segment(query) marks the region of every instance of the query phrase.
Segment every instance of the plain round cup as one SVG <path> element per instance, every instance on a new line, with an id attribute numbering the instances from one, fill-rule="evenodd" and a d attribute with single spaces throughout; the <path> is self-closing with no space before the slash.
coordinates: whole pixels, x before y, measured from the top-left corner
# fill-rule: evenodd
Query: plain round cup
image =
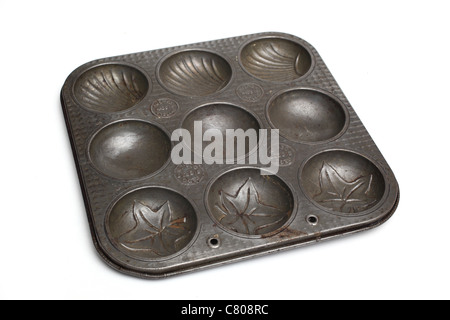
<path id="1" fill-rule="evenodd" d="M 300 183 L 305 193 L 312 202 L 330 212 L 342 215 L 359 215 L 364 214 L 374 207 L 379 204 L 385 192 L 385 181 L 383 175 L 378 167 L 365 157 L 353 152 L 337 150 L 323 152 L 317 155 L 308 160 L 301 171 L 300 176 Z"/>
<path id="2" fill-rule="evenodd" d="M 178 95 L 194 97 L 201 97 L 210 95 L 220 91 L 230 82 L 232 75 L 232 70 L 230 65 L 225 59 L 214 53 L 206 51 L 194 50 L 189 50 L 176 53 L 163 60 L 158 69 L 158 76 L 161 84 L 168 90 Z"/>
<path id="3" fill-rule="evenodd" d="M 127 256 L 140 260 L 151 260 L 162 259 L 178 254 L 189 245 L 195 236 L 197 228 L 197 218 L 194 208 L 186 198 L 174 191 L 158 187 L 147 187 L 128 193 L 115 203 L 107 217 L 106 223 L 108 236 L 116 248 Z"/>
<path id="4" fill-rule="evenodd" d="M 262 176 L 260 170 L 255 168 L 242 168 L 233 170 L 222 175 L 214 181 L 209 189 L 206 200 L 208 210 L 211 216 L 216 223 L 225 230 L 239 236 L 250 237 L 259 237 L 273 233 L 282 229 L 286 225 L 293 215 L 295 203 L 293 194 L 289 188 L 281 179 L 276 176 Z"/>
<path id="5" fill-rule="evenodd" d="M 313 63 L 312 56 L 305 47 L 295 42 L 286 39 L 274 37 L 255 40 L 245 45 L 240 54 L 240 60 L 243 67 L 248 73 L 258 79 L 274 82 L 284 82 L 296 80 L 304 76 L 312 69 Z"/>
<path id="6" fill-rule="evenodd" d="M 140 102 L 151 88 L 149 82 L 143 73 L 137 69 L 130 66 L 117 64 L 107 64 L 92 68 L 82 74 L 76 81 L 74 87 L 74 96 L 82 107 L 91 111 L 106 113 L 113 113 L 128 110 Z"/>
<path id="7" fill-rule="evenodd" d="M 242 108 L 229 104 L 209 104 L 195 109 L 189 113 L 182 123 L 182 128 L 188 130 L 192 138 L 194 137 L 195 122 L 202 121 L 202 137 L 207 130 L 219 130 L 224 139 L 223 144 L 223 159 L 228 159 L 226 156 L 226 139 L 227 130 L 236 130 L 241 129 L 245 132 L 251 129 L 255 131 L 257 139 L 259 133 L 260 125 L 257 119 L 250 113 Z M 246 139 L 245 146 L 245 152 L 244 156 L 252 152 L 256 151 L 258 141 L 255 141 L 255 146 L 250 145 L 249 139 Z M 237 143 L 234 143 L 234 159 L 240 158 L 238 156 Z M 204 142 L 203 146 L 209 145 L 209 142 Z"/>
<path id="8" fill-rule="evenodd" d="M 118 179 L 127 179 L 129 180 L 143 178 L 159 171 L 170 158 L 171 142 L 166 133 L 158 127 L 150 123 L 138 120 L 125 120 L 108 125 L 96 133 L 92 139 L 89 148 L 89 158 L 96 169 L 106 175 Z"/>
<path id="9" fill-rule="evenodd" d="M 267 116 L 272 127 L 279 129 L 282 136 L 291 141 L 299 143 L 320 143 L 327 142 L 337 137 L 344 132 L 348 124 L 348 116 L 344 105 L 336 98 L 327 93 L 313 89 L 304 88 L 300 88 L 281 93 L 273 98 L 269 103 L 267 109 Z"/>

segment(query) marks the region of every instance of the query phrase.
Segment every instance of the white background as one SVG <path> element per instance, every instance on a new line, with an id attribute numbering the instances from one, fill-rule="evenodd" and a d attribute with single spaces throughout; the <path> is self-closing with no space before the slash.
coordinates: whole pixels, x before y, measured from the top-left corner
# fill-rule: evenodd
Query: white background
<path id="1" fill-rule="evenodd" d="M 450 88 L 449 1 L 341 1 L 140 1 L 0 1 L 1 174 L 0 237 L 0 298 L 5 299 L 201 299 L 351 299 L 450 298 L 450 261 L 449 162 Z M 343 239 L 160 281 L 145 281 L 122 275 L 106 266 L 97 255 L 91 240 L 84 206 L 59 100 L 60 88 L 71 71 L 85 62 L 99 58 L 266 31 L 278 31 L 294 34 L 312 43 L 319 51 L 397 176 L 402 192 L 400 206 L 392 219 L 380 228 Z"/>

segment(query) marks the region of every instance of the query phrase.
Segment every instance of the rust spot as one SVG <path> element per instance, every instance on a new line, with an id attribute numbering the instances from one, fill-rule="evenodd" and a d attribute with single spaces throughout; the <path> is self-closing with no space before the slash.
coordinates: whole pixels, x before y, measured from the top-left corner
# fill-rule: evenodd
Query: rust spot
<path id="1" fill-rule="evenodd" d="M 317 232 L 313 234 L 315 235 L 314 236 L 317 242 L 318 242 L 320 241 L 322 237 L 322 233 L 321 232 Z"/>
<path id="2" fill-rule="evenodd" d="M 296 238 L 298 237 L 307 236 L 308 234 L 304 232 L 297 230 L 292 229 L 290 228 L 286 228 L 281 232 L 276 234 L 272 233 L 268 234 L 262 236 L 262 238 L 274 238 L 274 239 L 279 241 L 283 240 Z"/>

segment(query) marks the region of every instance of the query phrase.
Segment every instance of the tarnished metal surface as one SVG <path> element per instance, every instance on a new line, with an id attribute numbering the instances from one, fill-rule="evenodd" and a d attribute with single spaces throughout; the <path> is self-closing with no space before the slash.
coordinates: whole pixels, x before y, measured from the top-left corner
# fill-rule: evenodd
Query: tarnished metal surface
<path id="1" fill-rule="evenodd" d="M 399 197 L 399 188 L 393 173 L 315 49 L 303 40 L 291 35 L 276 33 L 264 33 L 97 60 L 80 67 L 69 76 L 62 90 L 62 103 L 82 187 L 94 242 L 98 251 L 108 264 L 121 272 L 144 278 L 158 278 L 308 244 L 375 227 L 386 221 L 395 211 Z M 172 132 L 180 127 L 194 132 L 194 121 L 203 120 L 209 129 L 280 129 L 280 169 L 276 176 L 262 176 L 258 165 L 220 164 L 174 164 L 170 158 Z"/>

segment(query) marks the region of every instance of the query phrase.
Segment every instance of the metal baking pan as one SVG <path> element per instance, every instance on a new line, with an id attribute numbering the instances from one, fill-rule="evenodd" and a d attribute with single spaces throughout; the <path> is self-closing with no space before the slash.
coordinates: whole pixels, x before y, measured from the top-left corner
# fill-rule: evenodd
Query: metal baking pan
<path id="1" fill-rule="evenodd" d="M 376 227 L 390 218 L 399 203 L 399 188 L 393 173 L 316 50 L 311 45 L 295 36 L 279 33 L 263 33 L 96 60 L 79 67 L 68 78 L 62 90 L 61 99 L 95 246 L 106 263 L 120 272 L 143 278 L 160 278 L 301 246 Z M 263 174 L 264 164 L 249 162 L 250 152 L 243 159 L 225 164 L 187 163 L 175 164 L 170 154 L 176 144 L 171 138 L 173 132 L 182 128 L 195 135 L 195 121 L 203 121 L 206 127 L 224 132 L 228 129 L 279 129 L 279 168 L 275 175 Z"/>

